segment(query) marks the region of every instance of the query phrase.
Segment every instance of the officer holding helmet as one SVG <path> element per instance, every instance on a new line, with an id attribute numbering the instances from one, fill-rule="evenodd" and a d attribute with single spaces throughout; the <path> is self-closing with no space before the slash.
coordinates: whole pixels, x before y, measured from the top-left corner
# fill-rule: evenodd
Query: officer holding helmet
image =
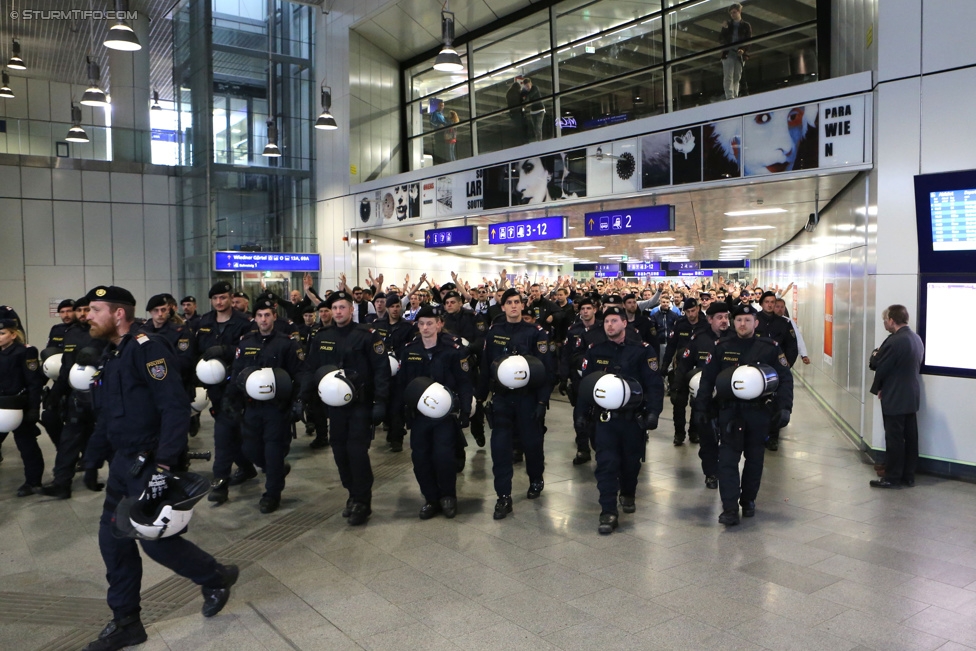
<path id="1" fill-rule="evenodd" d="M 776 417 L 788 424 L 793 404 L 793 380 L 788 360 L 778 345 L 769 338 L 756 336 L 757 310 L 749 304 L 735 306 L 732 315 L 736 336 L 720 341 L 704 366 L 693 413 L 699 429 L 709 427 L 709 414 L 718 412 L 718 425 L 721 439 L 718 474 L 723 511 L 719 518 L 720 523 L 729 526 L 738 524 L 740 504 L 743 517 L 755 516 L 755 501 L 760 485 L 763 467 L 764 443 L 772 419 Z M 738 375 L 742 366 L 753 366 L 754 374 Z M 744 453 L 745 461 L 740 484 L 739 462 Z M 757 387 L 755 373 L 762 375 Z M 718 389 L 718 395 L 713 398 L 713 389 Z M 768 390 L 775 383 L 775 391 Z"/>
<path id="2" fill-rule="evenodd" d="M 78 322 L 75 310 L 75 302 L 69 298 L 60 302 L 58 306 L 58 314 L 61 322 L 51 327 L 47 344 L 40 354 L 40 358 L 43 364 L 51 355 L 64 351 L 66 338 L 71 331 L 77 329 Z M 60 400 L 49 391 L 45 390 L 42 403 L 44 409 L 40 421 L 57 449 L 60 443 L 64 420 L 64 407 Z"/>
<path id="3" fill-rule="evenodd" d="M 41 370 L 37 349 L 25 344 L 23 332 L 18 329 L 18 321 L 12 318 L 0 319 L 0 397 L 4 404 L 3 409 L 21 413 L 20 423 L 4 424 L 0 430 L 0 442 L 11 430 L 24 463 L 25 483 L 17 489 L 17 497 L 25 497 L 41 491 L 41 479 L 44 468 L 43 456 L 36 439 L 41 432 L 37 426 L 40 416 L 41 391 L 48 380 Z"/>
<path id="4" fill-rule="evenodd" d="M 135 539 L 116 535 L 117 505 L 127 497 L 164 501 L 174 478 L 170 470 L 186 450 L 190 413 L 189 400 L 176 371 L 177 361 L 168 344 L 144 333 L 136 333 L 133 324 L 136 301 L 130 292 L 122 288 L 99 286 L 89 292 L 91 335 L 109 342 L 91 391 L 98 421 L 85 455 L 85 464 L 111 457 L 105 503 L 101 517 L 98 538 L 109 584 L 107 601 L 114 618 L 85 650 L 90 651 L 110 651 L 144 642 L 148 639 L 140 618 L 141 561 Z M 212 556 L 178 534 L 153 540 L 140 540 L 144 552 L 152 559 L 203 587 L 203 616 L 214 616 L 225 606 L 238 575 L 238 567 L 221 565 Z"/>
<path id="5" fill-rule="evenodd" d="M 354 309 L 353 297 L 345 291 L 337 291 L 330 295 L 327 301 L 331 307 L 334 327 L 325 328 L 314 335 L 311 341 L 307 362 L 310 372 L 304 388 L 303 396 L 306 402 L 319 399 L 316 395 L 322 378 L 320 374 L 323 366 L 339 367 L 354 385 L 354 396 L 348 404 L 328 407 L 332 450 L 343 486 L 350 493 L 343 515 L 352 527 L 365 524 L 371 512 L 371 493 L 373 477 L 369 456 L 369 449 L 375 426 L 383 422 L 390 391 L 391 371 L 384 341 L 378 332 L 364 324 L 360 325 L 353 321 Z"/>
<path id="6" fill-rule="evenodd" d="M 386 295 L 386 314 L 384 318 L 375 320 L 370 324 L 382 337 L 388 353 L 392 354 L 399 360 L 403 348 L 413 339 L 417 332 L 414 321 L 409 321 L 403 318 L 402 304 L 398 294 L 391 293 Z M 388 409 L 387 418 L 387 439 L 392 452 L 402 452 L 405 433 L 402 405 L 392 402 L 392 391 L 391 402 Z"/>
<path id="7" fill-rule="evenodd" d="M 529 479 L 528 499 L 538 499 L 544 487 L 544 467 L 543 424 L 552 385 L 549 378 L 552 372 L 551 353 L 548 336 L 541 326 L 522 321 L 523 301 L 517 290 L 508 288 L 502 296 L 503 319 L 491 325 L 486 336 L 477 396 L 483 402 L 492 390 L 492 406 L 486 405 L 486 412 L 491 428 L 491 453 L 493 464 L 494 486 L 498 498 L 494 510 L 493 519 L 502 519 L 512 512 L 513 438 L 517 430 L 525 456 L 526 469 Z M 517 378 L 503 371 L 515 363 L 527 365 L 516 370 Z"/>
<path id="8" fill-rule="evenodd" d="M 707 331 L 710 326 L 701 313 L 701 309 L 696 298 L 686 298 L 682 304 L 684 315 L 676 321 L 670 336 L 661 366 L 662 375 L 669 375 L 672 382 L 670 389 L 671 400 L 673 407 L 674 439 L 673 444 L 677 447 L 683 445 L 686 434 L 686 410 L 689 400 L 687 388 L 681 388 L 669 372 L 676 355 L 679 351 L 683 351 L 694 334 Z M 692 429 L 689 433 L 690 443 L 698 443 L 697 433 Z"/>
<path id="9" fill-rule="evenodd" d="M 455 417 L 452 412 L 457 411 L 461 428 L 467 426 L 471 412 L 473 389 L 470 376 L 471 361 L 467 349 L 439 335 L 439 317 L 433 307 L 423 306 L 418 313 L 416 322 L 420 335 L 402 349 L 400 369 L 396 377 L 392 404 L 402 406 L 411 434 L 411 444 L 414 472 L 425 500 L 419 514 L 420 519 L 426 520 L 441 512 L 448 518 L 454 518 L 457 509 L 455 459 Z M 438 384 L 431 390 L 430 382 Z"/>
<path id="10" fill-rule="evenodd" d="M 233 414 L 233 410 L 223 405 L 228 386 L 226 381 L 240 340 L 250 330 L 251 324 L 247 317 L 232 307 L 232 287 L 227 281 L 219 281 L 212 286 L 208 293 L 213 309 L 201 317 L 197 331 L 197 348 L 201 353 L 201 359 L 198 365 L 215 360 L 224 366 L 219 383 L 207 383 L 207 394 L 211 403 L 211 414 L 214 418 L 214 460 L 213 465 L 214 487 L 209 496 L 209 500 L 220 504 L 228 500 L 228 486 L 241 484 L 257 476 L 256 468 L 243 454 L 240 424 Z M 231 472 L 235 463 L 238 469 L 232 476 Z"/>
<path id="11" fill-rule="evenodd" d="M 559 392 L 564 395 L 568 394 L 571 405 L 575 407 L 578 400 L 579 371 L 584 355 L 591 344 L 598 343 L 605 340 L 605 334 L 601 323 L 596 320 L 596 306 L 591 298 L 585 297 L 578 301 L 579 316 L 568 329 L 565 344 L 561 347 L 557 375 L 559 382 Z M 592 434 L 592 418 L 574 418 L 574 427 L 577 452 L 572 464 L 581 465 L 591 460 L 590 442 Z"/>
<path id="12" fill-rule="evenodd" d="M 635 497 L 639 472 L 646 444 L 646 431 L 656 429 L 660 412 L 663 408 L 663 380 L 660 375 L 656 347 L 627 337 L 628 323 L 625 309 L 612 304 L 605 309 L 603 324 L 606 340 L 588 347 L 581 366 L 583 376 L 574 416 L 580 414 L 595 401 L 600 411 L 595 427 L 596 476 L 601 508 L 598 531 L 602 534 L 610 534 L 618 525 L 617 501 L 625 513 L 636 512 Z M 620 404 L 601 404 L 596 395 L 603 396 L 606 389 L 595 386 L 593 380 L 599 372 L 613 375 L 599 375 L 610 382 L 611 389 L 626 382 L 630 400 L 620 400 Z"/>
<path id="13" fill-rule="evenodd" d="M 180 325 L 173 320 L 174 313 L 167 301 L 168 294 L 159 294 L 150 298 L 147 304 L 146 310 L 150 315 L 150 319 L 143 323 L 140 330 L 148 334 L 156 334 L 169 341 L 175 350 L 178 362 L 178 373 L 190 391 L 193 387 L 193 373 L 197 354 L 194 335 L 192 330 L 184 325 Z"/>
<path id="14" fill-rule="evenodd" d="M 710 326 L 708 331 L 694 334 L 685 349 L 676 361 L 675 380 L 683 391 L 697 396 L 697 391 L 690 390 L 689 382 L 696 373 L 700 373 L 706 362 L 714 355 L 716 346 L 724 339 L 735 334 L 729 329 L 729 306 L 723 302 L 711 302 L 706 313 L 706 318 Z M 699 441 L 699 455 L 707 489 L 718 489 L 718 473 L 719 445 L 718 434 L 712 423 L 713 419 L 710 415 L 708 419 L 709 424 L 703 428 L 696 422 L 694 415 L 697 403 L 692 402 L 693 417 L 690 430 Z"/>
<path id="15" fill-rule="evenodd" d="M 789 319 L 784 318 L 775 313 L 776 296 L 773 292 L 767 291 L 761 294 L 760 301 L 761 311 L 757 315 L 756 336 L 770 338 L 780 346 L 791 368 L 795 363 L 799 353 L 796 333 Z M 787 422 L 782 422 L 774 416 L 770 423 L 770 428 L 765 443 L 766 449 L 773 451 L 778 451 L 779 432 L 781 428 L 786 426 Z"/>
<path id="16" fill-rule="evenodd" d="M 461 344 L 467 347 L 466 353 L 471 356 L 470 365 L 473 383 L 477 383 L 477 355 L 484 349 L 484 337 L 487 330 L 487 318 L 475 314 L 471 311 L 463 309 L 463 302 L 460 294 L 456 291 L 451 290 L 444 294 L 443 329 L 463 340 Z M 479 447 L 484 447 L 486 442 L 485 437 L 483 407 L 479 404 L 478 409 L 471 419 L 471 433 Z"/>

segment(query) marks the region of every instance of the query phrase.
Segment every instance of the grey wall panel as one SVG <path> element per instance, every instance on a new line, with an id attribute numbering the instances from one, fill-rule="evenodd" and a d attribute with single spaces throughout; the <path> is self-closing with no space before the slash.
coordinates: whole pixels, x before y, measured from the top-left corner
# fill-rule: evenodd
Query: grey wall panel
<path id="1" fill-rule="evenodd" d="M 921 68 L 921 32 L 919 28 L 923 4 L 922 0 L 885 0 L 878 16 L 878 24 L 875 35 L 878 49 L 878 80 L 882 82 L 920 74 Z"/>
<path id="2" fill-rule="evenodd" d="M 968 0 L 930 0 L 922 4 L 922 30 L 921 65 L 923 74 L 967 66 L 971 66 L 976 59 L 976 39 L 972 39 L 972 28 L 976 21 L 976 3 Z"/>
<path id="3" fill-rule="evenodd" d="M 169 292 L 176 292 L 175 279 L 172 275 L 171 258 L 170 251 L 174 244 L 170 239 L 169 207 L 162 205 L 144 205 L 143 210 L 144 221 L 145 279 L 156 281 L 164 281 L 170 284 Z"/>
<path id="4" fill-rule="evenodd" d="M 73 201 L 53 201 L 54 243 L 55 261 L 56 265 L 65 265 L 82 266 L 85 262 L 82 203 Z"/>
<path id="5" fill-rule="evenodd" d="M 41 199 L 50 199 L 52 196 L 52 179 L 51 170 L 46 168 L 26 167 L 21 169 L 21 185 L 22 197 L 26 198 Z"/>
<path id="6" fill-rule="evenodd" d="M 971 105 L 976 101 L 976 68 L 966 68 L 923 78 L 921 89 L 922 93 L 921 108 L 921 146 L 920 151 L 921 173 L 927 173 L 976 168 L 976 150 L 973 146 L 972 128 L 968 115 L 960 115 L 960 107 Z"/>
<path id="7" fill-rule="evenodd" d="M 0 256 L 0 280 L 23 281 L 24 277 L 24 259 L 23 236 L 22 203 L 20 199 L 12 199 L 0 198 L 0 240 L 5 246 L 4 254 Z"/>
<path id="8" fill-rule="evenodd" d="M 145 277 L 145 262 L 143 216 L 143 206 L 136 204 L 112 204 L 112 261 L 115 279 L 141 279 Z"/>
<path id="9" fill-rule="evenodd" d="M 22 205 L 24 238 L 23 239 L 26 264 L 43 265 L 54 265 L 53 209 L 51 200 L 28 200 L 24 199 Z"/>
<path id="10" fill-rule="evenodd" d="M 56 200 L 82 201 L 82 173 L 80 170 L 62 169 L 54 169 L 52 172 L 52 182 L 53 198 Z"/>
<path id="11" fill-rule="evenodd" d="M 0 166 L 0 178 L 4 179 L 0 186 L 0 198 L 18 198 L 22 196 L 21 187 L 21 168 L 13 166 Z"/>
<path id="12" fill-rule="evenodd" d="M 110 176 L 108 172 L 92 171 L 82 171 L 82 189 L 84 202 L 107 202 L 111 201 L 110 183 Z"/>
<path id="13" fill-rule="evenodd" d="M 111 203 L 84 202 L 83 207 L 84 248 L 86 264 L 91 265 L 110 265 L 112 256 L 112 235 Z"/>

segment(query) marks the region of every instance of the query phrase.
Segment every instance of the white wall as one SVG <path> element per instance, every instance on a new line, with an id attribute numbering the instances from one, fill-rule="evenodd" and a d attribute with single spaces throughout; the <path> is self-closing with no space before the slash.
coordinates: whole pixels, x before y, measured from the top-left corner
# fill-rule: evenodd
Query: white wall
<path id="1" fill-rule="evenodd" d="M 49 315 L 49 304 L 65 298 L 76 299 L 98 284 L 115 284 L 131 290 L 138 301 L 137 314 L 141 313 L 147 298 L 156 293 L 176 291 L 178 283 L 176 249 L 176 177 L 168 175 L 169 168 L 153 168 L 88 161 L 73 168 L 51 168 L 66 161 L 33 158 L 28 163 L 16 156 L 0 156 L 0 242 L 4 242 L 4 255 L 0 256 L 0 303 L 14 306 L 24 321 L 30 343 L 44 346 L 50 326 L 60 322 Z"/>

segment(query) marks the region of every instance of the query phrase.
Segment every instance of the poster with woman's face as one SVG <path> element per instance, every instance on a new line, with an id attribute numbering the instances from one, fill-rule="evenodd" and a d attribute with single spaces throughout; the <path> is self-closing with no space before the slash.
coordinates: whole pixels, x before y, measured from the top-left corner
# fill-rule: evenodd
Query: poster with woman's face
<path id="1" fill-rule="evenodd" d="M 673 184 L 695 183 L 702 181 L 702 130 L 700 126 L 676 130 L 671 132 L 671 153 Z"/>
<path id="2" fill-rule="evenodd" d="M 513 205 L 532 205 L 586 196 L 586 149 L 580 149 L 571 151 L 528 158 L 518 162 L 514 166 L 512 182 L 514 188 L 513 197 Z"/>
<path id="3" fill-rule="evenodd" d="M 742 163 L 744 177 L 815 168 L 819 166 L 818 145 L 818 104 L 811 104 L 755 114 L 743 118 Z"/>
<path id="4" fill-rule="evenodd" d="M 708 181 L 736 178 L 740 177 L 740 163 L 742 151 L 742 118 L 733 118 L 707 124 L 703 128 L 703 180 Z"/>
<path id="5" fill-rule="evenodd" d="M 671 156 L 670 151 L 671 145 L 670 132 L 661 132 L 648 135 L 641 138 L 641 187 L 645 189 L 663 186 L 671 184 Z"/>

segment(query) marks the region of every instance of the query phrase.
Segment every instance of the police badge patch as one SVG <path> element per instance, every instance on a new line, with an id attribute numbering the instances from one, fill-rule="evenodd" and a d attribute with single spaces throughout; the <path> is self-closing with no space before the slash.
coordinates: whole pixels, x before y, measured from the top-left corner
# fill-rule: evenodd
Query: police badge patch
<path id="1" fill-rule="evenodd" d="M 706 355 L 705 364 L 709 364 L 712 358 L 712 355 L 710 354 Z"/>
<path id="2" fill-rule="evenodd" d="M 373 349 L 376 354 L 385 354 L 385 347 L 384 342 L 380 341 L 373 344 Z"/>
<path id="3" fill-rule="evenodd" d="M 690 355 L 690 349 L 686 348 L 683 353 L 682 356 L 684 358 L 688 358 Z"/>
<path id="4" fill-rule="evenodd" d="M 548 342 L 546 341 L 541 341 L 537 343 L 537 348 L 539 352 L 544 354 L 547 353 L 548 349 Z"/>
<path id="5" fill-rule="evenodd" d="M 790 366 L 787 359 L 784 354 L 779 354 L 778 358 L 782 366 L 786 367 Z"/>
<path id="6" fill-rule="evenodd" d="M 165 359 L 157 359 L 159 360 L 152 361 L 146 364 L 150 376 L 156 380 L 163 380 L 167 375 L 168 370 Z"/>
<path id="7" fill-rule="evenodd" d="M 33 371 L 37 371 L 39 367 L 39 363 L 37 359 L 28 359 L 26 362 L 27 369 L 33 372 Z"/>
<path id="8" fill-rule="evenodd" d="M 184 351 L 188 350 L 189 346 L 189 341 L 187 340 L 179 340 L 177 346 L 180 351 Z"/>
<path id="9" fill-rule="evenodd" d="M 469 359 L 467 357 L 462 360 L 460 364 L 463 371 L 465 372 L 469 372 L 470 367 L 469 363 Z"/>

